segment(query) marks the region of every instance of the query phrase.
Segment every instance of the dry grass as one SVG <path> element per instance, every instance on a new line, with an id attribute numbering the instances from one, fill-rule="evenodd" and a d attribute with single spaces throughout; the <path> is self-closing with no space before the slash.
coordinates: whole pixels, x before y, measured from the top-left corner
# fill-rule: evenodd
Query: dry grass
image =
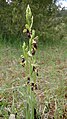
<path id="1" fill-rule="evenodd" d="M 67 94 L 66 89 L 67 91 L 66 87 L 67 79 L 66 81 L 67 75 L 67 48 L 66 41 L 60 41 L 60 43 L 53 43 L 55 44 L 48 42 L 50 43 L 46 42 L 44 45 L 41 43 L 39 43 L 39 46 L 37 54 L 36 53 L 37 62 L 39 65 L 39 69 L 38 86 L 38 93 L 39 91 L 43 92 L 44 96 L 44 104 L 43 102 L 44 108 L 46 102 L 50 103 L 52 100 L 57 101 L 57 109 L 56 114 L 61 115 L 62 115 L 64 108 L 64 102 L 66 105 Z M 1 103 L 1 105 L 3 108 L 1 108 L 2 111 L 0 113 L 4 115 L 7 115 L 5 111 L 3 112 L 2 112 L 4 108 L 5 107 L 7 106 L 8 107 L 11 109 L 12 101 L 12 96 L 13 90 L 12 92 L 11 88 L 15 88 L 15 90 L 17 86 L 17 89 L 20 85 L 20 87 L 24 84 L 25 74 L 25 73 L 21 65 L 20 66 L 20 61 L 21 61 L 20 57 L 22 50 L 19 48 L 14 47 L 2 44 L 0 46 L 0 91 L 1 89 L 0 100 L 3 101 L 3 103 Z M 15 102 L 18 107 L 16 110 L 21 116 L 21 113 L 19 111 L 19 107 L 21 111 L 23 107 L 24 106 L 20 106 L 24 104 L 20 104 L 22 99 L 21 99 L 22 97 L 21 96 L 17 95 L 18 91 L 15 95 Z M 39 92 L 38 94 L 40 95 Z M 20 97 L 20 99 L 18 98 Z M 56 118 L 58 118 L 57 116 Z M 5 101 L 5 104 L 4 102 Z"/>

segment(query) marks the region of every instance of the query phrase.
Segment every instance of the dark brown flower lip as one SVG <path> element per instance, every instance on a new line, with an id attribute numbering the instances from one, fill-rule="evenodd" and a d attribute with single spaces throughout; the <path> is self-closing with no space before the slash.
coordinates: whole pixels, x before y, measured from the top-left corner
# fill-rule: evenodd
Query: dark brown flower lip
<path id="1" fill-rule="evenodd" d="M 30 32 L 27 28 L 27 35 L 30 39 L 31 38 L 32 32 Z"/>
<path id="2" fill-rule="evenodd" d="M 37 77 L 39 75 L 37 71 Z"/>
<path id="3" fill-rule="evenodd" d="M 33 67 L 33 71 L 35 71 L 36 67 L 34 65 Z"/>
<path id="4" fill-rule="evenodd" d="M 30 82 L 30 77 L 28 77 L 27 80 L 27 84 L 31 83 Z"/>
<path id="5" fill-rule="evenodd" d="M 25 63 L 22 63 L 23 68 L 25 65 Z"/>
<path id="6" fill-rule="evenodd" d="M 27 35 L 30 39 L 31 37 L 31 33 L 27 33 Z"/>
<path id="7" fill-rule="evenodd" d="M 35 55 L 35 51 L 33 47 L 32 51 L 32 55 Z"/>
<path id="8" fill-rule="evenodd" d="M 21 62 L 23 63 L 21 63 L 24 68 L 26 61 L 24 57 L 22 57 L 22 61 Z"/>
<path id="9" fill-rule="evenodd" d="M 27 28 L 27 33 L 29 33 L 29 30 Z"/>
<path id="10" fill-rule="evenodd" d="M 32 44 L 35 49 L 37 49 L 37 43 L 34 39 Z"/>
<path id="11" fill-rule="evenodd" d="M 33 85 L 31 88 L 32 92 L 34 89 Z"/>
<path id="12" fill-rule="evenodd" d="M 37 48 L 37 44 L 33 44 L 33 46 L 36 50 Z"/>
<path id="13" fill-rule="evenodd" d="M 25 58 L 22 58 L 22 63 L 26 62 L 25 61 Z"/>
<path id="14" fill-rule="evenodd" d="M 31 86 L 34 86 L 34 82 L 33 83 L 32 81 Z"/>
<path id="15" fill-rule="evenodd" d="M 27 81 L 27 84 L 31 83 L 29 82 L 31 81 Z"/>
<path id="16" fill-rule="evenodd" d="M 39 73 L 38 75 L 38 70 L 34 65 L 33 68 L 32 73 L 34 71 L 38 77 Z"/>
<path id="17" fill-rule="evenodd" d="M 35 90 L 37 90 L 37 84 L 35 84 Z"/>
<path id="18" fill-rule="evenodd" d="M 37 77 L 38 75 L 38 68 L 37 70 Z"/>
<path id="19" fill-rule="evenodd" d="M 30 80 L 30 77 L 28 77 L 27 80 Z"/>

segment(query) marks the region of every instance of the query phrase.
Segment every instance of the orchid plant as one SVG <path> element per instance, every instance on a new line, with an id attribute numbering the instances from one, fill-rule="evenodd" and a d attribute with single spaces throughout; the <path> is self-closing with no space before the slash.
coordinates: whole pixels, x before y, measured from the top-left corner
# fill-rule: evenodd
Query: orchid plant
<path id="1" fill-rule="evenodd" d="M 36 62 L 35 54 L 37 50 L 37 46 L 38 36 L 35 35 L 35 31 L 36 30 L 32 29 L 33 23 L 33 18 L 31 10 L 29 6 L 28 4 L 26 11 L 26 21 L 25 30 L 24 28 L 23 33 L 26 33 L 28 38 L 28 44 L 25 43 L 27 42 L 24 42 L 22 47 L 23 51 L 23 55 L 21 55 L 22 61 L 21 63 L 22 65 L 25 69 L 25 75 L 27 79 L 26 86 L 27 91 L 26 89 L 27 96 L 26 99 L 26 111 L 25 116 L 26 114 L 26 119 L 35 119 L 36 117 L 36 101 L 35 90 L 37 90 L 37 87 L 38 89 L 36 82 L 37 84 L 37 79 L 36 81 L 38 74 L 38 70 Z"/>

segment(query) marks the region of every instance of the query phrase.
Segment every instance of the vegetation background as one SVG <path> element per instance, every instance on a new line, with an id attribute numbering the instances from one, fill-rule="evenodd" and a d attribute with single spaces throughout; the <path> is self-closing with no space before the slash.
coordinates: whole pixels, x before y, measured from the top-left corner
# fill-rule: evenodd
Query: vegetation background
<path id="1" fill-rule="evenodd" d="M 62 9 L 60 12 L 59 8 L 55 5 L 57 4 L 55 4 L 56 0 L 53 2 L 53 0 L 45 0 L 45 3 L 44 0 L 28 0 L 30 1 L 24 0 L 13 0 L 11 4 L 7 4 L 6 0 L 0 0 L 0 33 L 2 37 L 7 39 L 11 38 L 10 39 L 15 37 L 15 39 L 18 38 L 23 41 L 24 37 L 22 33 L 24 27 L 25 21 L 25 16 L 24 18 L 25 14 L 26 6 L 29 4 L 31 7 L 33 13 L 34 19 L 35 17 L 34 21 L 34 25 L 33 27 L 38 31 L 36 31 L 40 38 L 40 39 L 42 38 L 44 42 L 47 39 L 54 39 L 52 40 L 63 39 L 61 38 L 66 37 L 67 23 L 66 25 L 67 21 L 67 10 Z"/>

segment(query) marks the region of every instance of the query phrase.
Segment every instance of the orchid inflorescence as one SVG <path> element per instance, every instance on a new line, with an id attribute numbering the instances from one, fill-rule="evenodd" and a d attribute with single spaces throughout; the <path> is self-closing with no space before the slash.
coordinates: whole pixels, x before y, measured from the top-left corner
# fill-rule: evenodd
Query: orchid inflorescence
<path id="1" fill-rule="evenodd" d="M 23 33 L 26 33 L 28 38 L 29 38 L 28 45 L 24 42 L 22 47 L 23 49 L 23 55 L 21 55 L 22 59 L 22 63 L 21 61 L 22 66 L 26 68 L 27 75 L 29 75 L 27 78 L 27 84 L 29 84 L 29 83 L 33 81 L 33 83 L 36 83 L 37 82 L 33 80 L 35 79 L 31 80 L 32 75 L 33 75 L 37 74 L 35 75 L 38 76 L 38 70 L 36 65 L 35 56 L 34 58 L 37 48 L 37 46 L 38 36 L 35 36 L 35 30 L 33 29 L 32 31 L 33 22 L 33 18 L 31 10 L 28 4 L 26 11 L 26 21 L 25 30 L 24 28 Z M 37 89 L 37 85 L 36 84 L 32 85 L 32 82 L 31 85 L 33 91 L 34 87 L 33 89 L 34 86 L 36 90 Z M 28 69 L 28 73 L 27 71 Z M 34 72 L 35 74 L 33 74 Z"/>

